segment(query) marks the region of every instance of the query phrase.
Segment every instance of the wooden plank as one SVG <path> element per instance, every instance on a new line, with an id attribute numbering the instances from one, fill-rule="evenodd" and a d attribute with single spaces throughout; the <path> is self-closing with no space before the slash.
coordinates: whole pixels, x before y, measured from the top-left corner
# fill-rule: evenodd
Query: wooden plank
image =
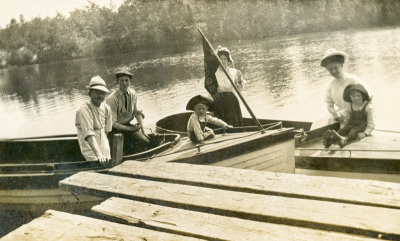
<path id="1" fill-rule="evenodd" d="M 278 169 L 282 172 L 289 173 L 294 173 L 295 164 L 294 155 L 294 141 L 292 138 L 291 140 L 283 141 L 259 150 L 253 151 L 234 157 L 230 158 L 211 164 L 213 166 L 218 166 L 240 168 L 244 169 L 259 170 L 263 170 L 274 171 Z M 276 164 L 280 163 L 279 164 L 279 168 L 276 168 Z"/>
<path id="2" fill-rule="evenodd" d="M 260 222 L 199 212 L 180 209 L 119 198 L 113 197 L 98 205 L 91 209 L 109 219 L 133 225 L 145 225 L 146 228 L 167 230 L 167 231 L 191 236 L 195 235 L 206 239 L 231 240 L 268 240 L 272 241 L 295 240 L 318 240 L 322 241 L 333 240 L 377 240 L 358 236 L 298 227 L 267 223 Z"/>
<path id="3" fill-rule="evenodd" d="M 112 155 L 111 166 L 115 166 L 121 163 L 123 159 L 124 149 L 124 138 L 123 134 L 117 133 L 119 134 L 114 134 L 112 140 L 113 141 L 112 148 Z"/>
<path id="4" fill-rule="evenodd" d="M 140 241 L 147 240 L 198 240 L 198 239 L 172 234 L 154 231 L 136 227 L 120 224 L 110 222 L 67 213 L 49 210 L 44 215 L 17 229 L 2 238 L 3 241 L 12 240 L 17 240 L 21 241 L 30 240 L 109 240 L 136 240 Z"/>
<path id="5" fill-rule="evenodd" d="M 328 177 L 326 176 L 332 177 L 336 177 L 354 179 L 375 180 L 379 181 L 400 183 L 400 174 L 392 174 L 370 173 L 348 172 L 331 171 L 317 170 L 306 169 L 296 168 L 296 174 L 310 175 L 317 176 Z"/>
<path id="6" fill-rule="evenodd" d="M 73 194 L 70 192 L 63 191 L 57 188 L 58 189 L 28 189 L 0 190 L 0 210 L 10 210 L 36 213 L 40 215 L 45 211 L 49 209 L 64 210 L 62 211 L 74 212 L 78 210 L 88 209 L 104 200 L 103 198 L 93 196 L 77 194 Z"/>
<path id="7" fill-rule="evenodd" d="M 400 210 L 385 208 L 305 199 L 237 192 L 215 189 L 145 180 L 87 172 L 80 172 L 60 182 L 61 187 L 76 192 L 82 192 L 105 197 L 116 196 L 136 200 L 182 208 L 202 211 L 221 215 L 232 216 L 259 221 L 277 223 L 340 232 L 383 238 L 394 237 L 400 241 Z"/>
<path id="8" fill-rule="evenodd" d="M 296 156 L 295 160 L 297 169 L 298 168 L 319 170 L 336 171 L 363 172 L 364 173 L 379 173 L 396 174 L 400 174 L 400 159 L 384 159 L 362 158 L 340 157 L 337 155 L 329 157 L 311 156 Z"/>
<path id="9" fill-rule="evenodd" d="M 115 175 L 121 175 L 129 177 L 163 181 L 168 182 L 179 183 L 245 192 L 270 194 L 282 196 L 295 197 L 358 204 L 393 208 L 400 209 L 400 184 L 375 181 L 371 180 L 349 180 L 341 178 L 327 177 L 321 177 L 264 172 L 199 165 L 194 165 L 178 163 L 145 163 L 133 161 L 126 161 L 120 165 L 111 169 L 109 172 Z"/>

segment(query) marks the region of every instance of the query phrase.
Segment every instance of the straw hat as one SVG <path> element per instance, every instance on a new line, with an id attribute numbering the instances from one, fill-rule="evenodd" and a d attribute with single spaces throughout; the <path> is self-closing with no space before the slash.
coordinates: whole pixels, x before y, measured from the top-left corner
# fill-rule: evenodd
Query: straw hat
<path id="1" fill-rule="evenodd" d="M 336 62 L 343 63 L 347 60 L 348 56 L 347 54 L 341 51 L 331 48 L 326 51 L 325 54 L 321 60 L 320 64 L 321 65 L 319 66 L 326 67 L 328 63 L 332 62 Z"/>
<path id="2" fill-rule="evenodd" d="M 368 92 L 363 85 L 359 84 L 351 84 L 345 87 L 343 94 L 343 99 L 347 102 L 351 102 L 350 94 L 352 90 L 357 90 L 361 92 L 364 97 L 364 101 L 369 101 L 370 99 L 369 93 Z"/>
<path id="3" fill-rule="evenodd" d="M 231 63 L 233 62 L 231 56 L 230 57 L 230 53 L 229 49 L 221 46 L 218 46 L 216 52 L 218 56 L 221 54 L 225 54 L 227 57 L 228 62 L 232 62 Z"/>
<path id="4" fill-rule="evenodd" d="M 115 73 L 117 79 L 118 78 L 122 76 L 129 76 L 127 77 L 132 78 L 133 74 L 130 72 L 126 70 L 120 70 Z"/>
<path id="5" fill-rule="evenodd" d="M 202 95 L 198 95 L 193 97 L 188 101 L 186 108 L 186 110 L 193 110 L 194 112 L 194 108 L 197 104 L 201 103 L 206 105 L 209 107 L 209 111 L 210 110 L 214 108 L 213 103 L 213 99 L 209 97 Z"/>
<path id="6" fill-rule="evenodd" d="M 93 89 L 102 91 L 106 93 L 110 91 L 107 89 L 105 81 L 99 76 L 95 76 L 91 78 L 89 86 L 86 86 L 87 89 Z"/>

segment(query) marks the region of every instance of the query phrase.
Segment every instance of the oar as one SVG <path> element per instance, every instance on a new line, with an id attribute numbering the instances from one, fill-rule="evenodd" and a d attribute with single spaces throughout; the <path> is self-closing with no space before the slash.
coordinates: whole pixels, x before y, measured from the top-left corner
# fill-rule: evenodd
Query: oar
<path id="1" fill-rule="evenodd" d="M 215 54 L 220 66 L 222 66 L 222 69 L 231 84 L 238 95 L 245 106 L 247 110 L 250 114 L 252 118 L 256 123 L 260 130 L 262 134 L 265 133 L 265 132 L 263 128 L 258 119 L 257 119 L 249 106 L 234 83 L 221 61 L 218 55 Z M 215 51 L 210 43 L 201 30 L 197 27 L 198 30 L 202 36 L 204 41 L 206 41 L 206 42 L 211 50 L 215 53 Z"/>

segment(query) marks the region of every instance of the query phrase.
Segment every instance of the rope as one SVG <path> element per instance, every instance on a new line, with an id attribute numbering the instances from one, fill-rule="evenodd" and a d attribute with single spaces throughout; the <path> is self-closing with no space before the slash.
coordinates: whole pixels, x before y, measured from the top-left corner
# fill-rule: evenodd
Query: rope
<path id="1" fill-rule="evenodd" d="M 258 134 L 265 130 L 268 130 L 273 128 L 277 126 L 282 126 L 282 122 L 277 122 L 275 123 L 270 123 L 274 125 L 272 125 L 268 127 L 263 130 L 256 131 L 251 133 L 248 135 L 237 137 L 227 139 L 219 141 L 212 142 L 201 145 L 202 146 L 210 145 L 215 144 L 222 143 L 222 142 L 234 140 L 244 138 Z M 173 152 L 155 156 L 155 155 L 148 157 L 137 159 L 133 159 L 136 161 L 144 161 L 153 159 L 155 157 L 160 158 L 158 157 L 163 157 L 167 156 L 172 155 L 183 152 L 193 149 L 197 149 L 198 148 L 197 144 L 196 146 L 191 147 Z"/>

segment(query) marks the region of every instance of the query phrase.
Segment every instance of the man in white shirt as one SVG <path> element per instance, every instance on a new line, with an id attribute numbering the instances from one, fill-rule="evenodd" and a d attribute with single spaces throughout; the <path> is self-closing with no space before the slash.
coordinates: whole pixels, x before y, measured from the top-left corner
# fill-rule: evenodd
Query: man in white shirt
<path id="1" fill-rule="evenodd" d="M 111 131 L 112 125 L 112 117 L 110 107 L 104 103 L 105 96 L 109 91 L 106 86 L 105 81 L 99 76 L 95 76 L 90 80 L 90 84 L 86 87 L 89 91 L 90 101 L 85 102 L 76 112 L 75 126 L 77 127 L 78 140 L 81 151 L 87 161 L 94 161 L 98 160 L 102 165 L 108 165 L 111 158 L 109 142 L 107 138 L 107 133 Z"/>

